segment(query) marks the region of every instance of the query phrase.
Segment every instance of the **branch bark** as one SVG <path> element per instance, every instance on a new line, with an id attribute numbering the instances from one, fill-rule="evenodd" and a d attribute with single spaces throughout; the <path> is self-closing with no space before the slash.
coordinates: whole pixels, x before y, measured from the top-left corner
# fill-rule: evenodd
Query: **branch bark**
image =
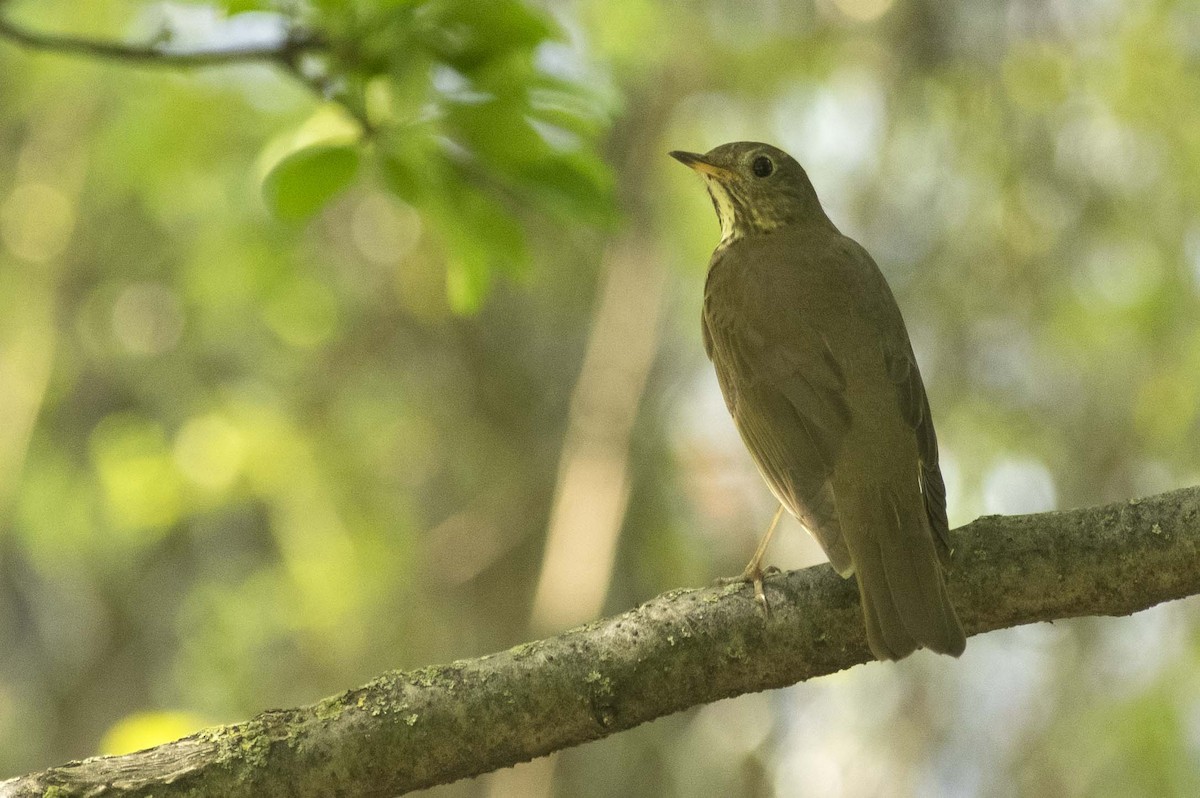
<path id="1" fill-rule="evenodd" d="M 389 796 L 486 772 L 601 737 L 701 703 L 794 683 L 870 661 L 854 586 L 822 565 L 770 578 L 766 586 L 774 614 L 767 620 L 760 615 L 748 587 L 733 587 L 670 591 L 629 612 L 496 654 L 413 671 L 386 673 L 365 685 L 303 708 L 267 711 L 248 722 L 211 729 L 140 753 L 84 760 L 0 783 L 0 798 L 88 796 L 323 796 L 330 795 Z M 1041 621 L 1088 615 L 1123 615 L 1200 592 L 1200 486 L 1141 500 L 1064 512 L 981 518 L 953 532 L 956 565 L 948 586 L 968 634 Z"/>

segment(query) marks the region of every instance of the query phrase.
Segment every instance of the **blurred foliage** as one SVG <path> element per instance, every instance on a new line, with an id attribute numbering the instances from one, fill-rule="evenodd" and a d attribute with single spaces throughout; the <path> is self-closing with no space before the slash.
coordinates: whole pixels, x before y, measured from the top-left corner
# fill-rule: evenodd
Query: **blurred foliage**
<path id="1" fill-rule="evenodd" d="M 359 113 L 377 144 L 387 188 L 423 213 L 448 249 L 450 301 L 459 309 L 476 309 L 495 269 L 515 271 L 527 261 L 524 232 L 513 203 L 551 213 L 559 220 L 605 221 L 611 219 L 610 174 L 596 155 L 595 141 L 606 125 L 609 111 L 601 92 L 587 86 L 587 70 L 576 52 L 553 38 L 557 27 L 546 13 L 516 0 L 441 0 L 419 2 L 316 2 L 301 15 L 302 24 L 318 30 L 329 41 L 327 60 L 317 68 L 338 87 L 332 95 Z M 332 149 L 320 159 L 284 162 L 294 168 L 304 164 L 290 190 L 276 194 L 282 214 L 295 215 L 289 201 L 296 195 L 332 195 L 347 178 L 349 152 L 334 157 Z M 297 197 L 301 211 L 316 204 Z"/>
<path id="2" fill-rule="evenodd" d="M 596 141 L 607 125 L 610 107 L 599 75 L 590 74 L 579 53 L 562 40 L 557 25 L 547 13 L 516 0 L 436 0 L 429 2 L 369 2 L 257 3 L 225 3 L 230 23 L 236 26 L 240 13 L 283 13 L 282 31 L 313 31 L 326 46 L 306 54 L 296 66 L 300 75 L 356 118 L 359 137 L 370 141 L 386 187 L 425 216 L 447 249 L 449 300 L 459 310 L 477 309 L 495 271 L 517 272 L 528 260 L 522 209 L 548 214 L 561 223 L 577 220 L 600 225 L 612 221 L 611 175 L 596 153 Z M 263 184 L 268 203 L 283 219 L 306 219 L 351 183 L 358 168 L 359 149 L 348 143 L 326 143 L 319 128 L 301 139 L 305 144 L 277 161 Z"/>
<path id="3" fill-rule="evenodd" d="M 607 605 L 614 611 L 663 590 L 738 570 L 773 507 L 731 428 L 700 347 L 696 312 L 717 222 L 695 178 L 656 152 L 755 138 L 781 144 L 805 164 L 833 220 L 875 254 L 904 308 L 938 423 L 953 520 L 1120 500 L 1200 481 L 1200 79 L 1198 10 L 1185 2 L 950 4 L 877 0 L 526 3 L 519 0 L 415 0 L 44 3 L 8 0 L 0 11 L 32 29 L 139 42 L 160 34 L 175 48 L 284 40 L 289 30 L 314 31 L 326 45 L 294 62 L 172 72 L 0 47 L 0 775 L 13 774 L 332 694 L 382 671 L 483 654 L 524 640 L 560 456 L 605 256 L 616 241 L 637 241 L 647 271 L 669 269 L 668 311 L 629 450 L 630 500 Z M 1191 795 L 1200 780 L 1200 638 L 1192 599 L 1129 618 L 1043 625 L 973 638 L 961 662 L 927 655 L 699 709 L 557 756 L 552 784 L 557 795 Z M 431 791 L 436 795 L 536 794 L 545 764 Z M 794 524 L 780 534 L 772 559 L 785 568 L 820 559 Z"/>

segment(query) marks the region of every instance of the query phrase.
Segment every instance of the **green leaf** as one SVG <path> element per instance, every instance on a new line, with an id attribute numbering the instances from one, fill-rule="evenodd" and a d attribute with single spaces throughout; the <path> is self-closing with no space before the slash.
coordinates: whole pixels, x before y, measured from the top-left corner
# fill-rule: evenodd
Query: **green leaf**
<path id="1" fill-rule="evenodd" d="M 266 0 L 224 0 L 219 5 L 223 8 L 229 16 L 249 11 L 258 11 L 267 10 L 270 6 Z"/>
<path id="2" fill-rule="evenodd" d="M 452 217 L 445 219 L 442 232 L 452 251 L 461 257 L 478 263 L 483 269 L 497 269 L 512 273 L 520 272 L 527 264 L 527 254 L 523 229 L 513 211 L 479 189 L 464 191 L 452 198 Z"/>
<path id="3" fill-rule="evenodd" d="M 411 135 L 397 136 L 384 140 L 380 148 L 380 158 L 381 173 L 388 188 L 402 200 L 416 207 L 422 207 L 428 204 L 431 198 L 440 194 L 446 182 L 443 155 L 424 134 L 416 133 Z"/>
<path id="4" fill-rule="evenodd" d="M 528 52 L 555 32 L 549 16 L 514 0 L 467 0 L 463 2 L 429 3 L 427 25 L 421 33 L 425 46 L 441 60 L 468 75 L 513 52 Z"/>
<path id="5" fill-rule="evenodd" d="M 470 169 L 452 161 L 445 149 L 420 134 L 402 138 L 392 138 L 383 149 L 380 165 L 385 184 L 393 193 L 419 210 L 440 240 L 447 262 L 447 294 L 451 307 L 458 313 L 471 314 L 482 304 L 497 273 L 517 274 L 527 266 L 528 256 L 525 235 L 517 210 L 493 194 L 497 186 L 482 185 Z"/>
<path id="6" fill-rule="evenodd" d="M 522 182 L 542 210 L 565 220 L 577 219 L 603 227 L 613 224 L 616 219 L 616 214 L 611 177 L 602 163 L 585 155 L 564 155 L 527 166 L 520 175 Z"/>
<path id="7" fill-rule="evenodd" d="M 458 313 L 472 313 L 481 305 L 497 272 L 518 273 L 526 267 L 528 258 L 524 233 L 520 224 L 511 211 L 477 188 L 466 188 L 447 195 L 448 205 L 434 213 L 434 224 L 447 252 L 447 293 L 452 308 Z"/>
<path id="8" fill-rule="evenodd" d="M 289 220 L 302 220 L 314 214 L 332 198 L 352 183 L 359 167 L 360 153 L 357 145 L 322 145 L 298 151 L 282 159 L 267 175 L 263 183 L 264 199 L 278 217 Z"/>
<path id="9" fill-rule="evenodd" d="M 451 309 L 459 315 L 469 315 L 478 311 L 490 288 L 491 272 L 476 261 L 453 258 L 447 262 L 446 281 L 446 296 Z"/>

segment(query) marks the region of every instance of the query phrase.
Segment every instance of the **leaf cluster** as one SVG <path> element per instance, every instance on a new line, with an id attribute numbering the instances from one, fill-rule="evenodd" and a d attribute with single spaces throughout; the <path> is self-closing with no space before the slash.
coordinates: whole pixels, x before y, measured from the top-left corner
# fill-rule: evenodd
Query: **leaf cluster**
<path id="1" fill-rule="evenodd" d="M 315 2 L 290 10 L 289 22 L 315 32 L 327 46 L 296 65 L 300 74 L 349 111 L 357 122 L 357 137 L 343 131 L 283 155 L 265 178 L 264 195 L 280 218 L 307 219 L 351 184 L 369 162 L 390 192 L 419 211 L 436 232 L 447 254 L 449 300 L 460 310 L 476 308 L 495 272 L 518 273 L 527 261 L 528 218 L 548 216 L 557 223 L 607 224 L 613 215 L 611 175 L 596 154 L 596 142 L 606 128 L 611 110 L 602 92 L 592 88 L 596 77 L 547 13 L 517 0 L 428 0 L 360 0 L 356 2 Z M 268 4 L 231 1 L 226 9 L 235 14 Z"/>

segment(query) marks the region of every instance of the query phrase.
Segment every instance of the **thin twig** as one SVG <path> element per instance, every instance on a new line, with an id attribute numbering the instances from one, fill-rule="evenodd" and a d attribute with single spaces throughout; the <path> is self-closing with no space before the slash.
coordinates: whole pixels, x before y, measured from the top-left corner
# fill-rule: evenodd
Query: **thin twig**
<path id="1" fill-rule="evenodd" d="M 158 43 L 141 44 L 101 41 L 88 38 L 31 31 L 17 25 L 0 14 L 0 38 L 25 47 L 67 55 L 132 62 L 148 66 L 173 68 L 203 67 L 262 61 L 291 65 L 301 53 L 325 48 L 324 40 L 313 32 L 300 29 L 290 30 L 285 41 L 275 44 L 189 50 L 175 50 Z"/>
<path id="2" fill-rule="evenodd" d="M 189 50 L 172 49 L 161 43 L 129 43 L 102 41 L 88 38 L 31 31 L 15 24 L 0 12 L 0 39 L 28 48 L 72 56 L 118 61 L 159 68 L 198 68 L 245 63 L 262 62 L 273 63 L 300 82 L 321 99 L 334 101 L 343 106 L 361 125 L 364 135 L 370 135 L 373 127 L 360 103 L 336 87 L 329 75 L 313 74 L 306 69 L 302 57 L 307 53 L 328 49 L 328 42 L 317 32 L 300 28 L 290 28 L 285 39 L 280 43 Z M 0 0 L 1 10 L 8 0 Z"/>

